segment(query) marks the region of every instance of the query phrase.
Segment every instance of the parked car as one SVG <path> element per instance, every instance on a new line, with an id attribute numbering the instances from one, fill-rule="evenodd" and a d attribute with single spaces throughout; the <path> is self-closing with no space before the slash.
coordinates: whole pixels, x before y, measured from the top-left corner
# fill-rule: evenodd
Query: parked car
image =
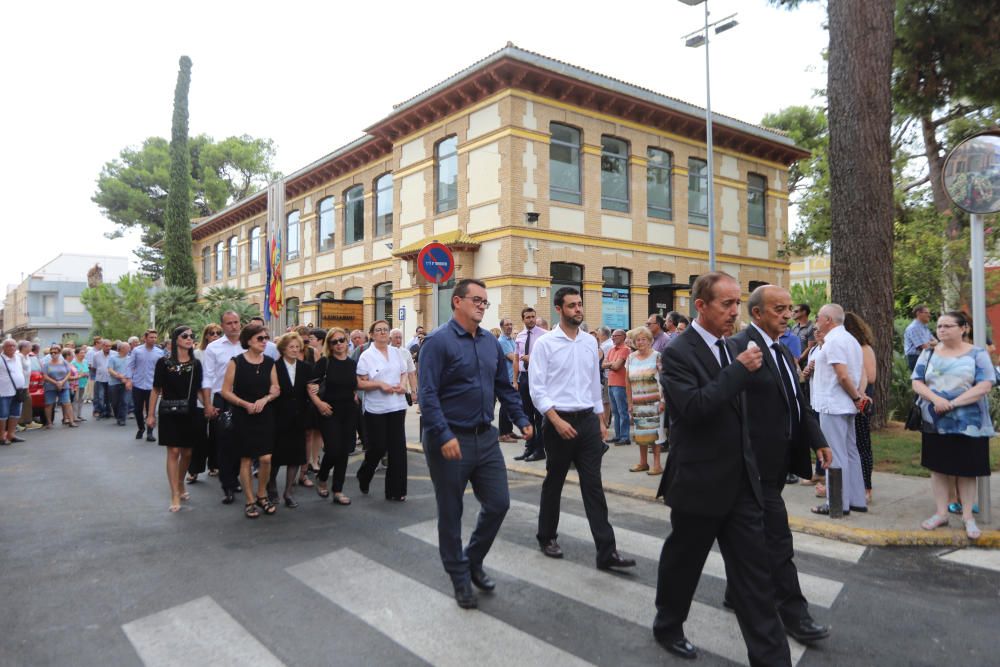
<path id="1" fill-rule="evenodd" d="M 45 403 L 43 375 L 41 369 L 41 365 L 37 357 L 29 357 L 30 365 L 29 394 L 31 398 L 32 407 L 35 415 L 39 415 L 43 414 Z"/>

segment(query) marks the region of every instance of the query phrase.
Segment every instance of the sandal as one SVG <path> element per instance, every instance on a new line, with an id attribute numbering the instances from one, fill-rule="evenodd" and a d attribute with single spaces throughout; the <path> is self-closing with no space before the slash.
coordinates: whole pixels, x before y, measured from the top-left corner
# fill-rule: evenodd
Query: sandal
<path id="1" fill-rule="evenodd" d="M 174 513 L 180 511 L 181 507 L 182 506 L 178 505 L 171 504 L 169 507 L 169 512 Z"/>
<path id="2" fill-rule="evenodd" d="M 819 498 L 826 498 L 826 488 L 824 483 L 818 482 L 815 486 L 815 496 Z"/>
<path id="3" fill-rule="evenodd" d="M 310 488 L 314 487 L 314 483 L 307 476 L 303 475 L 298 479 L 298 484 L 306 488 Z"/>
<path id="4" fill-rule="evenodd" d="M 351 505 L 351 499 L 342 493 L 335 493 L 333 499 L 333 504 L 346 505 Z"/>
<path id="5" fill-rule="evenodd" d="M 192 498 L 191 497 L 190 493 L 186 492 L 185 492 L 180 495 L 180 499 L 183 501 L 188 501 Z"/>
<path id="6" fill-rule="evenodd" d="M 644 472 L 649 470 L 649 464 L 635 464 L 629 468 L 629 472 Z"/>
<path id="7" fill-rule="evenodd" d="M 328 498 L 330 494 L 328 489 L 324 487 L 325 483 L 321 482 L 318 482 L 314 484 L 317 494 L 322 498 Z"/>
<path id="8" fill-rule="evenodd" d="M 247 503 L 244 510 L 246 518 L 254 519 L 259 518 L 260 514 L 255 503 Z"/>
<path id="9" fill-rule="evenodd" d="M 946 526 L 948 523 L 948 517 L 935 514 L 930 517 L 921 523 L 921 527 L 925 530 L 933 530 L 941 526 Z"/>
<path id="10" fill-rule="evenodd" d="M 256 503 L 257 506 L 261 508 L 266 515 L 271 515 L 276 514 L 277 508 L 271 501 L 267 496 L 263 497 L 258 497 Z"/>
<path id="11" fill-rule="evenodd" d="M 208 471 L 208 476 L 213 477 L 217 477 L 219 473 L 218 469 L 213 468 Z"/>
<path id="12" fill-rule="evenodd" d="M 188 473 L 186 477 L 186 483 L 188 484 L 192 484 L 197 482 L 198 480 L 198 476 L 190 473 Z"/>
<path id="13" fill-rule="evenodd" d="M 829 504 L 825 504 L 811 508 L 811 513 L 827 516 L 830 514 L 830 508 Z M 849 510 L 843 511 L 843 515 L 846 516 L 850 515 L 851 511 Z"/>
<path id="14" fill-rule="evenodd" d="M 660 475 L 663 473 L 663 469 L 660 467 L 656 468 L 653 468 L 647 471 L 647 475 L 654 476 Z"/>
<path id="15" fill-rule="evenodd" d="M 972 540 L 978 539 L 981 535 L 981 532 L 976 523 L 974 519 L 970 519 L 964 522 L 965 526 L 967 537 Z"/>

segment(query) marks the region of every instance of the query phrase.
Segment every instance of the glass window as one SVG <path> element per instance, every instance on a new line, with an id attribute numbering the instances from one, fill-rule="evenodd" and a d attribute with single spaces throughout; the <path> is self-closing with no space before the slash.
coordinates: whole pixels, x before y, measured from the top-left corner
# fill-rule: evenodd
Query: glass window
<path id="1" fill-rule="evenodd" d="M 651 287 L 662 285 L 669 285 L 673 284 L 673 274 L 664 272 L 652 271 L 648 273 L 648 285 Z"/>
<path id="2" fill-rule="evenodd" d="M 330 250 L 334 248 L 335 227 L 334 212 L 334 197 L 330 196 L 321 200 L 318 205 L 317 234 L 319 252 Z"/>
<path id="3" fill-rule="evenodd" d="M 766 235 L 766 216 L 765 201 L 766 179 L 762 176 L 755 174 L 749 174 L 748 179 L 747 205 L 748 209 L 748 233 L 756 235 Z"/>
<path id="4" fill-rule="evenodd" d="M 360 287 L 352 287 L 344 290 L 343 297 L 344 300 L 355 301 L 363 301 L 363 289 Z"/>
<path id="5" fill-rule="evenodd" d="M 285 303 L 287 326 L 297 326 L 299 323 L 299 299 L 294 297 L 285 299 Z"/>
<path id="6" fill-rule="evenodd" d="M 331 299 L 329 300 L 335 299 L 335 294 L 331 291 L 325 291 L 317 294 L 316 297 L 318 299 Z"/>
<path id="7" fill-rule="evenodd" d="M 359 185 L 351 188 L 345 192 L 344 199 L 345 224 L 344 241 L 345 244 L 350 244 L 364 240 L 364 211 L 363 186 Z"/>
<path id="8" fill-rule="evenodd" d="M 604 283 L 602 291 L 602 322 L 613 329 L 630 330 L 630 292 L 631 272 L 626 269 L 611 267 L 604 267 L 603 272 Z"/>
<path id="9" fill-rule="evenodd" d="M 601 209 L 625 212 L 629 211 L 628 156 L 629 152 L 628 144 L 623 140 L 607 136 L 602 136 L 601 173 Z"/>
<path id="10" fill-rule="evenodd" d="M 235 235 L 228 240 L 228 275 L 232 277 L 237 275 L 238 271 L 238 240 Z"/>
<path id="11" fill-rule="evenodd" d="M 457 176 L 458 170 L 457 137 L 452 136 L 436 144 L 436 213 L 457 209 Z"/>
<path id="12" fill-rule="evenodd" d="M 288 214 L 286 228 L 286 255 L 287 259 L 294 259 L 298 258 L 300 249 L 299 220 L 300 216 L 299 211 L 295 210 Z"/>
<path id="13" fill-rule="evenodd" d="M 454 276 L 446 282 L 439 284 L 438 288 L 437 311 L 437 318 L 436 322 L 438 326 L 445 323 L 452 317 L 451 302 L 451 296 L 456 284 L 456 280 Z"/>
<path id="14" fill-rule="evenodd" d="M 705 161 L 689 157 L 688 164 L 689 179 L 688 190 L 688 216 L 690 224 L 707 225 L 708 208 L 707 191 L 708 186 L 707 175 L 707 166 Z"/>
<path id="15" fill-rule="evenodd" d="M 550 310 L 549 317 L 550 326 L 555 326 L 559 321 L 559 315 L 556 313 L 553 301 L 556 292 L 563 287 L 574 287 L 582 293 L 582 284 L 583 270 L 582 266 L 575 264 L 559 262 L 551 262 L 550 267 L 551 284 L 550 291 L 549 306 Z M 541 312 L 538 316 L 542 316 Z"/>
<path id="16" fill-rule="evenodd" d="M 203 283 L 207 283 L 211 281 L 211 272 L 212 268 L 211 255 L 211 247 L 205 246 L 202 251 L 202 262 L 203 266 L 202 271 L 202 279 Z"/>
<path id="17" fill-rule="evenodd" d="M 578 204 L 582 203 L 580 160 L 580 149 L 581 135 L 578 129 L 551 122 L 550 127 L 551 138 L 549 155 L 550 189 L 550 199 L 563 202 Z"/>
<path id="18" fill-rule="evenodd" d="M 393 185 L 392 174 L 388 173 L 378 178 L 375 182 L 376 195 L 375 200 L 375 237 L 380 237 L 392 234 L 393 228 Z"/>
<path id="19" fill-rule="evenodd" d="M 260 226 L 250 229 L 249 240 L 248 265 L 248 272 L 259 271 L 261 258 L 261 235 Z"/>
<path id="20" fill-rule="evenodd" d="M 385 319 L 392 328 L 393 324 L 393 316 L 392 287 L 392 283 L 383 283 L 375 286 L 374 290 L 375 306 L 375 319 Z"/>
<path id="21" fill-rule="evenodd" d="M 223 278 L 225 254 L 225 246 L 224 242 L 220 241 L 215 246 L 216 259 L 215 266 L 215 279 L 219 280 Z"/>
<path id="22" fill-rule="evenodd" d="M 647 216 L 668 220 L 672 220 L 672 192 L 671 188 L 672 168 L 672 156 L 669 152 L 655 148 L 647 148 Z"/>

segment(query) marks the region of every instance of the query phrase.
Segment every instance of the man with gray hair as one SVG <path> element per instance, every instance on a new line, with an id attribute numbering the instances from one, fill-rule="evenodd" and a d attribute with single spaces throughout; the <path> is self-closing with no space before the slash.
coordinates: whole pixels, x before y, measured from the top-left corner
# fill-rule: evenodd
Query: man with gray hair
<path id="1" fill-rule="evenodd" d="M 839 304 L 827 304 L 821 308 L 816 320 L 817 329 L 824 335 L 824 343 L 816 357 L 811 399 L 813 409 L 819 413 L 821 429 L 832 451 L 833 460 L 829 467 L 842 469 L 844 516 L 852 511 L 867 512 L 865 491 L 854 423 L 855 415 L 866 408 L 869 400 L 860 388 L 863 365 L 861 345 L 843 326 L 844 310 Z M 830 514 L 829 487 L 827 483 L 828 503 L 811 509 L 813 513 L 825 515 Z"/>

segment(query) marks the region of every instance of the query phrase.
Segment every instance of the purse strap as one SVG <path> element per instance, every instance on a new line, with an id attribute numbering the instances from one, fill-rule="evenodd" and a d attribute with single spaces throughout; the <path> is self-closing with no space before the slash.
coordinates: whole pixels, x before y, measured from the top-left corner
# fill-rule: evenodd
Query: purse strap
<path id="1" fill-rule="evenodd" d="M 189 388 L 187 394 L 187 402 L 190 403 L 191 399 L 191 395 L 193 384 L 193 379 L 195 372 L 195 361 L 196 361 L 193 357 L 190 361 L 191 368 L 189 382 Z"/>
<path id="2" fill-rule="evenodd" d="M 12 388 L 17 392 L 20 388 L 16 387 L 16 382 L 14 381 L 8 364 L 6 359 L 4 355 L 0 354 L 0 358 L 3 358 L 3 362 L 8 375 L 10 379 L 12 384 Z"/>

